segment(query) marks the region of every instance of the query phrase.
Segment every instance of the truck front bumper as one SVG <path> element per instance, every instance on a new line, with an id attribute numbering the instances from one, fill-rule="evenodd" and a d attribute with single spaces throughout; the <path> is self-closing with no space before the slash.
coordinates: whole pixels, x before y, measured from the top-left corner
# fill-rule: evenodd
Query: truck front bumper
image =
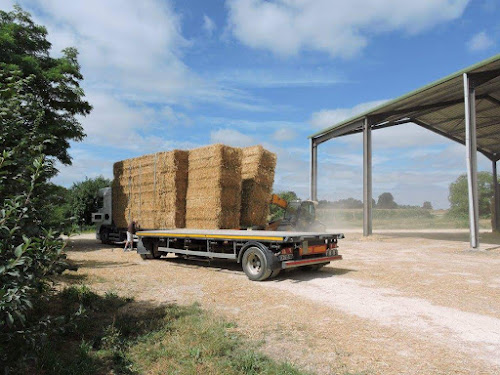
<path id="1" fill-rule="evenodd" d="M 343 259 L 341 255 L 334 255 L 336 256 L 320 257 L 322 258 L 304 259 L 299 260 L 283 261 L 282 264 L 282 269 L 287 269 L 292 268 L 309 265 L 324 264 L 326 264 L 332 261 L 339 260 Z"/>

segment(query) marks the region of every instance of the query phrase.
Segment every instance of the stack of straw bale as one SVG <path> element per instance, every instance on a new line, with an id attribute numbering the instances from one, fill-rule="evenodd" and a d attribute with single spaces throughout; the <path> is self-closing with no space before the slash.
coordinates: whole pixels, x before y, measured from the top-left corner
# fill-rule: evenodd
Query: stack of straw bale
<path id="1" fill-rule="evenodd" d="M 175 150 L 168 152 L 163 152 L 139 157 L 118 162 L 114 164 L 114 178 L 112 187 L 113 217 L 114 222 L 117 227 L 126 227 L 128 222 L 135 220 L 139 222 L 142 228 L 154 229 L 161 228 L 181 228 L 185 226 L 185 201 L 187 185 L 188 153 L 185 151 Z"/>
<path id="2" fill-rule="evenodd" d="M 266 224 L 277 156 L 260 146 L 255 146 L 242 149 L 217 144 L 188 151 L 177 150 L 138 157 L 117 162 L 113 166 L 114 178 L 112 186 L 113 220 L 117 227 L 124 228 L 132 220 L 139 221 L 141 227 L 146 229 L 189 228 L 212 229 L 226 229 L 255 226 L 262 226 Z"/>
<path id="3" fill-rule="evenodd" d="M 200 148 L 189 151 L 188 185 L 186 199 L 186 227 L 204 229 L 223 229 L 238 228 L 240 221 L 241 189 L 241 161 L 242 153 L 240 149 L 218 144 Z"/>
<path id="4" fill-rule="evenodd" d="M 262 226 L 266 226 L 270 202 L 276 164 L 276 154 L 267 151 L 261 145 L 242 148 L 242 187 L 240 227 Z"/>

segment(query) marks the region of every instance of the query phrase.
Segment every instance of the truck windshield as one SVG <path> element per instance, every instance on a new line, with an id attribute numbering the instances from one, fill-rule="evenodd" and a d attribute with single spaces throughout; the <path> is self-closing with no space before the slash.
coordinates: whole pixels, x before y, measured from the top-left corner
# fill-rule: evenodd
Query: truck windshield
<path id="1" fill-rule="evenodd" d="M 296 219 L 297 213 L 300 207 L 300 202 L 289 202 L 288 206 L 286 212 L 285 210 L 284 219 L 287 221 L 293 221 Z"/>
<path id="2" fill-rule="evenodd" d="M 103 208 L 104 204 L 104 198 L 102 196 L 98 196 L 96 199 L 98 208 L 101 209 Z"/>
<path id="3" fill-rule="evenodd" d="M 305 221 L 309 223 L 314 221 L 315 217 L 315 208 L 314 203 L 310 202 L 303 202 L 301 209 L 302 209 L 301 215 Z"/>

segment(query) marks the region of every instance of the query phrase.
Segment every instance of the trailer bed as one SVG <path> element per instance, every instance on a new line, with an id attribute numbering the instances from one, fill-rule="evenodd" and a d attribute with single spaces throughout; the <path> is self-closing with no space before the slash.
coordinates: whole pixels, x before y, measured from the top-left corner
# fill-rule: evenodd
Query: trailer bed
<path id="1" fill-rule="evenodd" d="M 284 269 L 299 267 L 314 267 L 318 269 L 332 261 L 341 260 L 342 256 L 338 254 L 337 241 L 345 237 L 342 233 L 244 230 L 215 230 L 193 229 L 173 229 L 169 230 L 143 230 L 136 233 L 139 238 L 138 252 L 145 259 L 158 258 L 169 253 L 173 253 L 179 256 L 232 259 L 242 264 L 243 269 L 251 280 L 261 281 L 277 275 Z"/>

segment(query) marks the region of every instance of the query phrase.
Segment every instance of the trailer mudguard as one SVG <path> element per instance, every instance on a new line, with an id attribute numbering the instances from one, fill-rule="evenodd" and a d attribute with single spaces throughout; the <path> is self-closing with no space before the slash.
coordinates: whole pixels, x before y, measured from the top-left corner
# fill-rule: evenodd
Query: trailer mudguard
<path id="1" fill-rule="evenodd" d="M 152 255 L 152 252 L 145 247 L 143 241 L 144 240 L 140 237 L 139 236 L 139 240 L 137 244 L 137 253 L 140 254 L 145 254 Z"/>

